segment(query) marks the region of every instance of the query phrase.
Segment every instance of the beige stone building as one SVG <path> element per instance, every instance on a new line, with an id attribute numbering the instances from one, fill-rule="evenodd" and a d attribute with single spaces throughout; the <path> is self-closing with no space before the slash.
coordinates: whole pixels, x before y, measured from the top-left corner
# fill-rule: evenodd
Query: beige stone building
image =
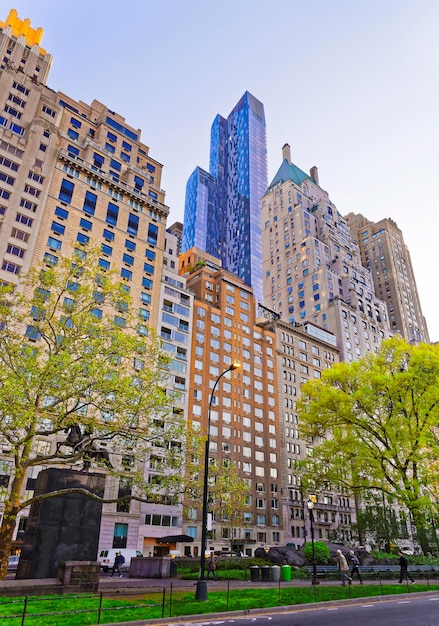
<path id="1" fill-rule="evenodd" d="M 91 242 L 100 248 L 99 266 L 117 271 L 137 310 L 139 333 L 148 333 L 148 326 L 160 327 L 164 313 L 178 306 L 179 336 L 167 338 L 169 350 L 175 353 L 175 368 L 171 368 L 169 386 L 185 387 L 190 345 L 191 296 L 185 293 L 184 279 L 178 278 L 176 243 L 166 245 L 166 220 L 169 212 L 161 185 L 162 165 L 150 155 L 149 147 L 141 141 L 141 131 L 129 125 L 123 117 L 96 100 L 88 104 L 51 89 L 47 84 L 52 58 L 41 46 L 43 29 L 33 29 L 27 20 L 20 19 L 15 11 L 11 11 L 5 21 L 0 23 L 0 281 L 18 286 L 21 276 L 41 262 L 51 267 L 62 256 L 70 256 L 73 250 L 78 254 L 85 254 L 84 245 Z M 176 506 L 167 511 L 162 505 L 154 520 L 147 518 L 144 506 L 132 501 L 128 506 L 124 503 L 105 505 L 102 520 L 100 548 L 122 547 L 143 549 L 153 544 L 156 538 L 181 528 L 181 508 Z M 129 491 L 129 485 L 107 479 L 106 496 L 122 496 Z M 28 478 L 26 495 L 30 496 L 40 467 L 34 467 Z M 176 408 L 183 411 L 188 398 L 183 394 Z M 113 321 L 120 326 L 124 324 L 123 312 L 119 312 Z M 145 468 L 146 475 L 154 468 Z"/>
<path id="2" fill-rule="evenodd" d="M 283 161 L 261 202 L 264 297 L 264 305 L 278 313 L 282 319 L 291 323 L 309 321 L 335 334 L 340 352 L 340 359 L 344 361 L 354 361 L 370 351 L 375 351 L 383 339 L 391 335 L 386 304 L 376 295 L 371 272 L 362 265 L 358 245 L 351 237 L 347 222 L 340 214 L 325 190 L 320 187 L 317 168 L 313 167 L 308 175 L 291 162 L 290 147 L 286 144 L 282 151 Z"/>
<path id="3" fill-rule="evenodd" d="M 387 304 L 391 329 L 394 333 L 398 332 L 408 343 L 429 342 L 429 336 L 426 321 L 423 316 L 409 251 L 404 241 L 403 234 L 394 221 L 389 218 L 374 223 L 360 214 L 349 213 L 346 217 L 353 238 L 359 246 L 362 264 L 370 270 L 373 280 L 376 294 Z"/>

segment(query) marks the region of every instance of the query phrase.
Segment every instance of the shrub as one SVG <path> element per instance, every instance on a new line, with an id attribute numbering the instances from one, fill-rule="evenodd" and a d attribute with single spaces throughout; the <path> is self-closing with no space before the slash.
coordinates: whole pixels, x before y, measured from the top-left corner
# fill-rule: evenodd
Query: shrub
<path id="1" fill-rule="evenodd" d="M 317 564 L 327 564 L 330 556 L 330 550 L 324 542 L 318 541 L 314 543 L 315 559 Z M 313 563 L 313 557 L 312 542 L 307 542 L 304 549 L 304 554 L 305 558 L 308 563 Z"/>

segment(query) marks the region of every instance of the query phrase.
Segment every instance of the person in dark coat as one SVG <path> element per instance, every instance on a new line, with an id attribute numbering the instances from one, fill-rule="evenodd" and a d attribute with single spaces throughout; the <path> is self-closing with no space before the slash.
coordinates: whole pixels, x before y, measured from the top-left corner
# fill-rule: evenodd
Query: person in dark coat
<path id="1" fill-rule="evenodd" d="M 120 578 L 124 577 L 123 576 L 121 569 L 122 566 L 125 561 L 125 559 L 121 554 L 120 552 L 117 552 L 115 556 L 114 564 L 113 565 L 111 577 L 117 572 L 118 573 Z"/>
<path id="2" fill-rule="evenodd" d="M 361 575 L 359 568 L 360 564 L 360 562 L 358 558 L 355 554 L 353 550 L 350 550 L 351 572 L 350 576 L 351 576 L 352 580 L 355 572 L 358 576 L 361 585 L 363 583 Z"/>
<path id="3" fill-rule="evenodd" d="M 210 573 L 212 573 L 214 581 L 217 582 L 216 565 L 216 564 L 213 552 L 212 551 L 208 566 L 208 570 L 206 578 L 206 580 L 210 578 L 209 577 Z"/>
<path id="4" fill-rule="evenodd" d="M 399 559 L 400 573 L 399 584 L 400 582 L 400 585 L 405 577 L 408 581 L 410 578 L 412 585 L 415 582 L 410 573 L 408 569 L 408 562 L 404 555 L 402 551 L 399 551 Z"/>

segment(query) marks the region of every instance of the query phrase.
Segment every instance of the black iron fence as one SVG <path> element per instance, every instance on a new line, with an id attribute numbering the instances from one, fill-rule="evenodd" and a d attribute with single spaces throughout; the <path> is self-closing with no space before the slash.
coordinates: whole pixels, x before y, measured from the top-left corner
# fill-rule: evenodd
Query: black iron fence
<path id="1" fill-rule="evenodd" d="M 48 624 L 62 624 L 73 623 L 65 617 L 88 616 L 87 623 L 101 624 L 109 622 L 143 620 L 158 618 L 178 617 L 188 613 L 181 611 L 181 594 L 185 594 L 186 601 L 188 592 L 195 594 L 194 581 L 181 581 L 164 586 L 146 587 L 130 589 L 124 588 L 102 591 L 98 594 L 83 594 L 40 596 L 28 596 L 17 598 L 0 598 L 0 624 L 10 626 L 44 626 Z M 219 580 L 215 587 L 210 587 L 210 592 L 219 591 L 225 594 L 221 608 L 215 607 L 215 611 L 232 611 L 242 609 L 242 589 L 272 589 L 275 596 L 267 607 L 295 605 L 298 587 L 309 591 L 310 596 L 304 601 L 309 602 L 320 602 L 328 599 L 325 595 L 325 588 L 334 584 L 329 581 L 323 581 L 318 585 L 311 585 L 310 580 L 279 580 L 255 578 L 248 581 Z M 412 572 L 417 579 L 417 587 L 412 587 L 407 579 L 399 589 L 400 593 L 415 591 L 420 591 L 420 585 L 426 590 L 430 590 L 430 581 L 434 586 L 434 590 L 438 588 L 437 580 L 430 580 L 429 571 L 416 572 L 414 567 Z M 374 572 L 374 576 L 367 583 L 375 585 L 373 596 L 381 596 L 398 593 L 394 588 L 389 590 L 389 572 Z M 343 590 L 343 599 L 349 599 L 364 597 L 360 585 L 347 585 Z"/>

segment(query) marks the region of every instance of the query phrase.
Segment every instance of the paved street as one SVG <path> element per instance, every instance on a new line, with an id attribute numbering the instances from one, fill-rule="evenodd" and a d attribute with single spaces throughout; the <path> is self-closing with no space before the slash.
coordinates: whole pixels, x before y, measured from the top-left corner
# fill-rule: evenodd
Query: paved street
<path id="1" fill-rule="evenodd" d="M 149 624 L 166 624 L 179 623 L 183 625 L 202 626 L 230 625 L 239 626 L 290 626 L 368 626 L 372 624 L 376 626 L 439 626 L 439 593 L 427 596 L 414 595 L 410 598 L 402 597 L 380 599 L 374 602 L 369 599 L 365 602 L 357 602 L 347 605 L 341 605 L 337 602 L 327 603 L 323 606 L 317 605 L 306 607 L 295 607 L 287 610 L 281 609 L 266 611 L 262 614 L 254 612 L 247 616 L 218 614 L 218 616 L 199 616 L 159 620 L 152 620 L 121 623 L 118 626 L 139 626 Z"/>

